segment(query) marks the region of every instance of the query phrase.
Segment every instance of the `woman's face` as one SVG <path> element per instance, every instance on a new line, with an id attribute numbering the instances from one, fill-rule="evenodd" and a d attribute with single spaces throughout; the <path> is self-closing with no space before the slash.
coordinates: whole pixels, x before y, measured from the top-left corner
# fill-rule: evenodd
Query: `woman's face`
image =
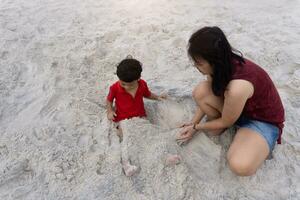
<path id="1" fill-rule="evenodd" d="M 195 63 L 195 67 L 204 75 L 212 75 L 213 73 L 213 69 L 209 62 L 204 59 L 200 57 L 197 57 Z"/>

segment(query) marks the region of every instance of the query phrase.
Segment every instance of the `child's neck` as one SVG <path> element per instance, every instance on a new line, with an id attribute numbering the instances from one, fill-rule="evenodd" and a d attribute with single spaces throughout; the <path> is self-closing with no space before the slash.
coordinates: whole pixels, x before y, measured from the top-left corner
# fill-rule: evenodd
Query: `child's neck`
<path id="1" fill-rule="evenodd" d="M 138 90 L 138 84 L 137 86 L 127 90 L 125 89 L 126 92 L 130 94 L 133 98 L 135 98 L 137 90 Z"/>

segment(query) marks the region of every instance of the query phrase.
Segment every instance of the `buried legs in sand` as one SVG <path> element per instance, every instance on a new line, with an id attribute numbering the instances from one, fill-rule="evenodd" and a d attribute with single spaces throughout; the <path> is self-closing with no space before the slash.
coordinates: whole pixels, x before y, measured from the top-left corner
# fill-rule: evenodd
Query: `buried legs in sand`
<path id="1" fill-rule="evenodd" d="M 123 132 L 120 126 L 121 125 L 117 125 L 117 135 L 118 135 L 121 146 L 121 162 L 123 171 L 125 175 L 129 177 L 134 175 L 135 174 L 139 171 L 139 167 L 136 166 L 131 164 L 130 157 L 128 151 L 129 150 L 128 147 L 130 141 L 128 141 L 128 137 L 126 134 L 124 138 Z M 167 166 L 173 166 L 178 164 L 181 162 L 181 158 L 179 155 L 175 154 L 170 154 L 166 157 L 164 165 L 165 164 Z"/>
<path id="2" fill-rule="evenodd" d="M 116 126 L 117 132 L 117 136 L 119 137 L 119 141 L 121 144 L 121 162 L 123 171 L 125 175 L 129 177 L 134 175 L 134 174 L 138 172 L 138 167 L 134 165 L 131 164 L 130 161 L 128 154 L 128 150 L 125 145 L 127 145 L 123 143 L 128 141 L 127 140 L 123 141 L 123 133 L 121 128 L 119 124 Z"/>
<path id="3" fill-rule="evenodd" d="M 123 133 L 121 128 L 119 124 L 116 126 L 117 131 L 117 135 L 119 138 L 119 139 L 120 144 L 123 140 Z"/>

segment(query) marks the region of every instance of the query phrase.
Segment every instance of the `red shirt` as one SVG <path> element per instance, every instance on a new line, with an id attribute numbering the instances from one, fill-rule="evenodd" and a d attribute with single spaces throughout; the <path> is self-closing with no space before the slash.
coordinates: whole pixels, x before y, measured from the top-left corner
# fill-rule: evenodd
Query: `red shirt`
<path id="1" fill-rule="evenodd" d="M 114 84 L 110 86 L 110 90 L 108 95 L 107 98 L 108 101 L 112 102 L 115 100 L 116 113 L 115 122 L 134 117 L 145 117 L 146 115 L 145 109 L 144 106 L 143 97 L 147 97 L 151 96 L 151 93 L 148 88 L 147 84 L 144 80 L 140 79 L 139 81 L 138 79 L 138 88 L 134 97 L 130 94 L 120 85 L 119 81 L 115 82 Z"/>
<path id="2" fill-rule="evenodd" d="M 246 64 L 235 64 L 235 70 L 232 79 L 241 79 L 246 80 L 252 83 L 254 87 L 254 93 L 252 97 L 248 99 L 243 110 L 242 115 L 253 119 L 267 122 L 276 125 L 279 129 L 279 136 L 277 141 L 280 145 L 281 141 L 281 136 L 283 127 L 283 123 L 285 119 L 284 114 L 284 108 L 279 95 L 275 86 L 267 73 L 260 67 L 254 63 L 250 61 L 245 59 Z"/>

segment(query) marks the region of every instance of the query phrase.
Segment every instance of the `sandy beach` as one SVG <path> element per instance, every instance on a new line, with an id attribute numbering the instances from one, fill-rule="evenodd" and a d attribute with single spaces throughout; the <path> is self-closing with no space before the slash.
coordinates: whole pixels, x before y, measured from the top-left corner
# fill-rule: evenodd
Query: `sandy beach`
<path id="1" fill-rule="evenodd" d="M 83 1 L 75 0 L 28 0 L 24 1 L 0 0 L 0 199 L 49 200 L 67 199 L 88 200 L 211 200 L 219 199 L 237 200 L 300 200 L 300 4 L 300 0 L 237 1 L 205 0 L 126 0 L 87 0 Z M 205 79 L 193 66 L 187 55 L 187 43 L 191 33 L 204 26 L 218 26 L 222 28 L 233 46 L 266 70 L 276 85 L 284 105 L 286 118 L 282 144 L 275 146 L 272 159 L 266 161 L 253 177 L 238 177 L 229 170 L 226 160 L 226 153 L 234 132 L 233 127 L 219 137 L 209 137 L 204 134 L 199 134 L 187 145 L 182 147 L 177 145 L 174 139 L 179 130 L 178 125 L 192 118 L 196 106 L 192 98 L 192 90 L 201 81 Z M 118 79 L 115 73 L 117 63 L 130 54 L 143 63 L 142 77 L 154 93 L 168 93 L 169 99 L 160 102 L 144 100 L 148 119 L 135 118 L 121 122 L 124 133 L 124 141 L 120 143 L 113 124 L 106 119 L 105 101 L 110 85 Z M 139 172 L 131 177 L 125 177 L 119 158 L 123 152 L 129 157 L 132 163 L 139 167 Z M 166 165 L 166 157 L 178 153 L 182 159 L 177 165 Z"/>

